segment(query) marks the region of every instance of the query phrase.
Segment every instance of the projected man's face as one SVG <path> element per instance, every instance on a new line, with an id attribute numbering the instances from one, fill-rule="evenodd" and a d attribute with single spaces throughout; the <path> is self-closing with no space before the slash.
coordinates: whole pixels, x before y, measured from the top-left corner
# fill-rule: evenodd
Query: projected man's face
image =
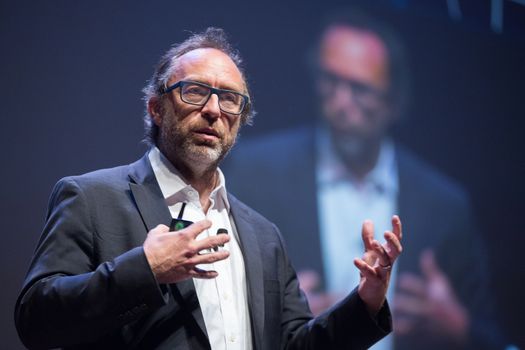
<path id="1" fill-rule="evenodd" d="M 318 90 L 321 96 L 321 104 L 323 115 L 335 136 L 346 143 L 349 152 L 362 152 L 362 148 L 381 139 L 391 119 L 387 98 L 389 86 L 389 69 L 388 54 L 385 46 L 379 37 L 371 32 L 344 26 L 333 26 L 326 31 L 321 43 L 319 61 L 320 74 L 318 82 Z"/>

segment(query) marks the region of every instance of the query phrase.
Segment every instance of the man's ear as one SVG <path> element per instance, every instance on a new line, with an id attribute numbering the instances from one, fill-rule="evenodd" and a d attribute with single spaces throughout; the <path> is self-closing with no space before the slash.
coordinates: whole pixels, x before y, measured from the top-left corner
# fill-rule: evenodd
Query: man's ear
<path id="1" fill-rule="evenodd" d="M 147 109 L 150 116 L 155 124 L 156 125 L 160 127 L 162 121 L 162 117 L 163 113 L 161 111 L 161 102 L 159 98 L 157 97 L 151 97 L 148 101 L 147 105 Z"/>

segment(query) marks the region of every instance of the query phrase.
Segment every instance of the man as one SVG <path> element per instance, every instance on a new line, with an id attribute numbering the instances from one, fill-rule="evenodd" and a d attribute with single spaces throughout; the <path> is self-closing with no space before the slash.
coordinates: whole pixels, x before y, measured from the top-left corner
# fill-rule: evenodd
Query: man
<path id="1" fill-rule="evenodd" d="M 404 243 L 406 251 L 393 273 L 396 292 L 394 307 L 394 340 L 388 336 L 374 349 L 399 349 L 501 348 L 499 332 L 488 316 L 487 278 L 486 259 L 481 248 L 479 233 L 474 229 L 469 202 L 463 189 L 388 137 L 388 130 L 403 114 L 408 98 L 407 68 L 401 46 L 391 30 L 362 14 L 342 14 L 328 22 L 322 32 L 313 60 L 321 118 L 320 125 L 314 128 L 305 127 L 278 133 L 245 143 L 233 152 L 225 171 L 230 180 L 232 192 L 241 196 L 252 206 L 274 220 L 283 232 L 291 253 L 291 261 L 299 271 L 301 286 L 306 293 L 314 314 L 327 308 L 349 291 L 360 276 L 347 268 L 349 259 L 361 248 L 361 242 L 354 232 L 361 219 L 372 218 L 379 232 L 387 230 L 392 213 L 399 212 L 404 219 L 404 227 L 410 234 Z"/>
<path id="2" fill-rule="evenodd" d="M 161 60 L 145 92 L 147 107 L 146 126 L 148 138 L 153 142 L 152 148 L 144 157 L 133 164 L 63 179 L 56 186 L 51 197 L 47 221 L 16 307 L 16 325 L 22 340 L 29 348 L 49 348 L 53 347 L 103 349 L 260 349 L 367 348 L 390 331 L 389 312 L 385 299 L 392 264 L 401 252 L 401 224 L 397 216 L 392 217 L 392 231 L 385 233 L 386 244 L 374 240 L 372 222 L 363 223 L 362 235 L 366 250 L 362 258 L 354 261 L 362 276 L 358 286 L 341 304 L 318 318 L 312 318 L 286 254 L 280 234 L 274 225 L 226 192 L 224 177 L 218 166 L 234 143 L 241 124 L 249 121 L 252 115 L 249 93 L 238 55 L 230 48 L 221 30 L 211 28 L 202 34 L 197 34 L 168 51 Z"/>

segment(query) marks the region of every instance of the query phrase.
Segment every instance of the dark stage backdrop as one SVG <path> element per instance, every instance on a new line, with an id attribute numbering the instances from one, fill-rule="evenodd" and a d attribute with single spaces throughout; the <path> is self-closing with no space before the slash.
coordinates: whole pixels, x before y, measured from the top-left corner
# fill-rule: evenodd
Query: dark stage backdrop
<path id="1" fill-rule="evenodd" d="M 160 55 L 173 43 L 183 40 L 189 31 L 199 31 L 211 25 L 223 27 L 243 54 L 258 113 L 255 125 L 241 131 L 244 138 L 312 121 L 315 116 L 305 54 L 314 40 L 322 13 L 357 1 L 318 2 L 178 1 L 49 1 L 0 2 L 0 90 L 2 121 L 0 142 L 3 150 L 1 192 L 2 237 L 1 250 L 0 326 L 2 349 L 22 349 L 15 331 L 13 317 L 14 303 L 43 224 L 48 197 L 54 183 L 61 177 L 133 161 L 146 151 L 141 142 L 143 108 L 141 90 Z M 408 46 L 414 83 L 413 103 L 404 123 L 396 130 L 396 137 L 439 168 L 465 185 L 472 195 L 490 250 L 489 258 L 493 266 L 492 287 L 497 297 L 500 320 L 516 345 L 525 346 L 519 312 L 524 310 L 524 256 L 523 194 L 525 93 L 525 6 L 510 0 L 449 1 L 369 0 L 365 4 L 372 13 L 388 21 L 397 28 Z"/>

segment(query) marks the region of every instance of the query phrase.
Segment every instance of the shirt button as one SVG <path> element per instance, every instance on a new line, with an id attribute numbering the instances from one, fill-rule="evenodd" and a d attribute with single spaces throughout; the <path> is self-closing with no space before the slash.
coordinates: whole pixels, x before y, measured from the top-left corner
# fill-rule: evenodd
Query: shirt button
<path id="1" fill-rule="evenodd" d="M 225 301 L 228 301 L 230 298 L 228 293 L 224 293 L 223 297 Z"/>
<path id="2" fill-rule="evenodd" d="M 236 338 L 235 334 L 231 334 L 229 337 L 229 341 L 232 342 L 232 343 L 236 341 Z"/>

